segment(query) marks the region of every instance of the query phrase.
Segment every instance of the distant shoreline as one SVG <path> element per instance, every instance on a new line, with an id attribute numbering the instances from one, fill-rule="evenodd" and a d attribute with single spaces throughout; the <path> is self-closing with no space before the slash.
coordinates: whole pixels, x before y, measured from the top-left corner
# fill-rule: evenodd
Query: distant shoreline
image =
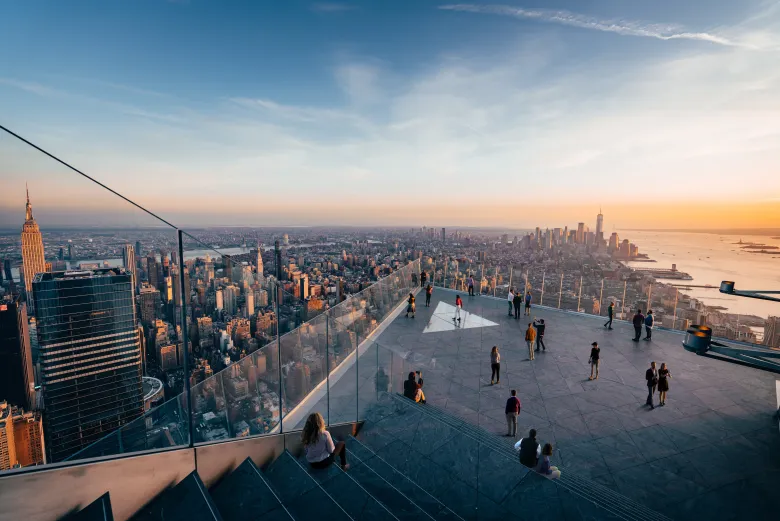
<path id="1" fill-rule="evenodd" d="M 768 236 L 774 239 L 780 239 L 780 229 L 776 228 L 752 228 L 730 229 L 649 229 L 627 228 L 617 228 L 621 231 L 656 232 L 695 233 L 724 235 L 741 235 Z"/>

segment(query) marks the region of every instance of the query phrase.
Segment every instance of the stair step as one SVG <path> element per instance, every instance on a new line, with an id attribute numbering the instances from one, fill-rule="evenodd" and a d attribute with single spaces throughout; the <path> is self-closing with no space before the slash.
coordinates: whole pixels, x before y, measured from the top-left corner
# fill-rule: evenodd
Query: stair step
<path id="1" fill-rule="evenodd" d="M 285 451 L 264 471 L 264 475 L 273 486 L 273 490 L 295 520 L 300 521 L 306 521 L 310 519 L 325 519 L 339 521 L 354 520 L 307 472 L 289 451 Z"/>
<path id="2" fill-rule="evenodd" d="M 82 509 L 63 518 L 64 521 L 113 521 L 113 515 L 111 506 L 109 493 L 107 492 Z"/>
<path id="3" fill-rule="evenodd" d="M 227 476 L 222 479 L 210 492 L 214 502 L 225 521 L 242 521 L 248 519 L 277 519 L 290 521 L 292 517 L 278 498 L 261 472 L 248 457 L 243 463 Z"/>
<path id="4" fill-rule="evenodd" d="M 141 509 L 133 516 L 132 521 L 223 521 L 223 520 L 203 482 L 195 471 L 194 471 L 175 486 L 161 493 L 147 505 Z"/>
<path id="5" fill-rule="evenodd" d="M 391 465 L 372 450 L 354 437 L 350 437 L 347 446 L 351 455 L 351 460 L 358 460 L 365 466 L 369 468 L 386 483 L 385 487 L 392 487 L 406 498 L 429 517 L 437 521 L 452 520 L 458 520 L 463 521 L 463 519 L 412 480 Z M 375 497 L 387 504 L 380 493 L 375 493 Z M 399 511 L 393 508 L 393 512 L 400 518 Z"/>
<path id="6" fill-rule="evenodd" d="M 656 521 L 671 521 L 667 517 L 601 485 L 572 474 L 561 467 L 562 477 L 553 482 L 558 486 L 566 489 L 573 494 L 589 501 L 610 512 L 619 518 L 631 521 L 651 520 Z M 480 443 L 491 448 L 506 458 L 511 459 L 520 465 L 517 455 L 512 444 L 504 444 L 502 439 L 468 422 L 450 414 L 433 405 L 427 404 L 417 404 L 401 396 L 387 393 L 398 403 L 422 412 L 475 439 Z"/>
<path id="7" fill-rule="evenodd" d="M 351 467 L 347 472 L 343 471 L 337 462 L 324 469 L 314 469 L 303 458 L 298 461 L 306 471 L 347 513 L 354 521 L 399 521 L 400 518 L 395 516 L 395 512 L 391 511 L 388 504 L 380 502 L 358 479 L 355 473 L 361 474 L 359 461 L 348 460 Z"/>

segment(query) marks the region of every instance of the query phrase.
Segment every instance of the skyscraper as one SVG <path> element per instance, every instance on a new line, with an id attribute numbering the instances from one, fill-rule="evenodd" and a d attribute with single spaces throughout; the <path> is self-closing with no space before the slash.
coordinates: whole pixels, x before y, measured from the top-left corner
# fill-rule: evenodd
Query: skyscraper
<path id="1" fill-rule="evenodd" d="M 4 401 L 0 401 L 0 470 L 7 470 L 18 466 L 22 467 L 45 463 L 43 433 L 40 413 L 26 412 L 21 408 L 13 406 Z"/>
<path id="2" fill-rule="evenodd" d="M 123 246 L 122 255 L 123 263 L 125 270 L 129 272 L 132 276 L 132 287 L 135 288 L 139 284 L 137 274 L 135 252 L 134 247 L 128 243 Z"/>
<path id="3" fill-rule="evenodd" d="M 6 470 L 11 468 L 42 464 L 46 463 L 44 451 L 44 439 L 40 412 L 25 412 L 22 408 L 14 406 L 4 401 L 0 401 L 0 470 Z"/>
<path id="4" fill-rule="evenodd" d="M 27 192 L 26 215 L 21 235 L 21 242 L 23 267 L 22 271 L 24 279 L 25 289 L 28 294 L 28 302 L 32 287 L 32 282 L 35 275 L 45 271 L 45 267 L 44 248 L 40 229 L 33 216 L 28 190 Z"/>
<path id="5" fill-rule="evenodd" d="M 603 234 L 603 213 L 602 215 L 601 210 L 600 208 L 598 216 L 597 214 L 596 231 L 596 239 L 599 241 L 603 240 L 604 235 Z"/>
<path id="6" fill-rule="evenodd" d="M 137 300 L 139 305 L 140 315 L 140 319 L 145 325 L 150 326 L 155 322 L 159 315 L 160 301 L 160 291 L 145 282 L 141 286 Z"/>
<path id="7" fill-rule="evenodd" d="M 258 241 L 257 245 L 257 249 L 256 270 L 258 275 L 262 276 L 263 274 L 263 268 L 264 270 L 262 255 L 262 247 L 259 241 Z"/>
<path id="8" fill-rule="evenodd" d="M 37 311 L 37 330 L 39 341 L 44 409 L 44 422 L 48 459 L 52 462 L 61 461 L 143 414 L 143 398 L 141 352 L 136 327 L 136 316 L 130 274 L 119 268 L 69 272 L 39 273 L 33 283 L 33 296 Z"/>
<path id="9" fill-rule="evenodd" d="M 446 230 L 443 226 L 441 229 L 441 234 L 442 242 L 445 243 L 446 241 Z"/>
<path id="10" fill-rule="evenodd" d="M 585 224 L 583 223 L 578 223 L 578 226 L 576 232 L 576 242 L 580 244 L 584 243 L 585 241 Z"/>
<path id="11" fill-rule="evenodd" d="M 29 335 L 26 305 L 17 298 L 15 301 L 0 301 L 0 400 L 5 400 L 13 405 L 30 410 L 35 407 L 34 374 Z"/>

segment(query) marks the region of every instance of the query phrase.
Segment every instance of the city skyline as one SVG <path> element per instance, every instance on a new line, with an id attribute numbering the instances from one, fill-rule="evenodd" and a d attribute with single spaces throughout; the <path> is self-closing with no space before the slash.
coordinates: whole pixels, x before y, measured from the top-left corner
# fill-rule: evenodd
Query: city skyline
<path id="1" fill-rule="evenodd" d="M 775 64 L 779 53 L 777 4 L 755 0 L 718 6 L 656 2 L 653 6 L 560 2 L 550 10 L 505 5 L 398 2 L 391 11 L 352 3 L 324 9 L 321 4 L 291 2 L 267 12 L 264 4 L 236 4 L 233 11 L 200 2 L 146 2 L 132 7 L 71 5 L 72 24 L 60 24 L 60 7 L 15 6 L 5 20 L 18 20 L 2 29 L 26 51 L 0 50 L 0 59 L 9 64 L 0 76 L 0 105 L 6 125 L 132 199 L 185 226 L 206 223 L 260 225 L 320 223 L 337 224 L 398 224 L 531 226 L 572 222 L 583 209 L 601 204 L 617 227 L 765 226 L 779 218 L 780 180 L 776 167 L 780 129 Z M 1 174 L 8 188 L 0 197 L 0 226 L 15 212 L 15 195 L 29 180 L 39 206 L 49 207 L 51 219 L 87 225 L 92 220 L 122 222 L 129 210 L 44 156 L 3 134 Z M 86 28 L 101 27 L 101 46 L 87 45 L 70 33 Z M 63 42 L 55 49 L 39 45 L 51 37 Z M 418 217 L 427 211 L 441 223 Z"/>

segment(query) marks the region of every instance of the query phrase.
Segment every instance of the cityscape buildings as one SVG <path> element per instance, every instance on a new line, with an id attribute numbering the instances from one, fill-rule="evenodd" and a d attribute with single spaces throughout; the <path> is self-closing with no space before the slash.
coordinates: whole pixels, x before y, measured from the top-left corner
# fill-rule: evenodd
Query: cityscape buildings
<path id="1" fill-rule="evenodd" d="M 34 412 L 26 412 L 20 407 L 14 406 L 5 401 L 0 401 L 0 470 L 6 470 L 18 467 L 23 467 L 42 464 L 46 463 L 44 437 L 40 413 Z"/>
<path id="2" fill-rule="evenodd" d="M 141 415 L 143 411 L 143 393 L 141 377 L 141 351 L 136 328 L 136 316 L 131 274 L 117 268 L 73 272 L 39 273 L 33 281 L 33 296 L 35 304 L 41 363 L 41 381 L 45 411 L 44 422 L 48 460 L 54 462 L 60 461 Z"/>

